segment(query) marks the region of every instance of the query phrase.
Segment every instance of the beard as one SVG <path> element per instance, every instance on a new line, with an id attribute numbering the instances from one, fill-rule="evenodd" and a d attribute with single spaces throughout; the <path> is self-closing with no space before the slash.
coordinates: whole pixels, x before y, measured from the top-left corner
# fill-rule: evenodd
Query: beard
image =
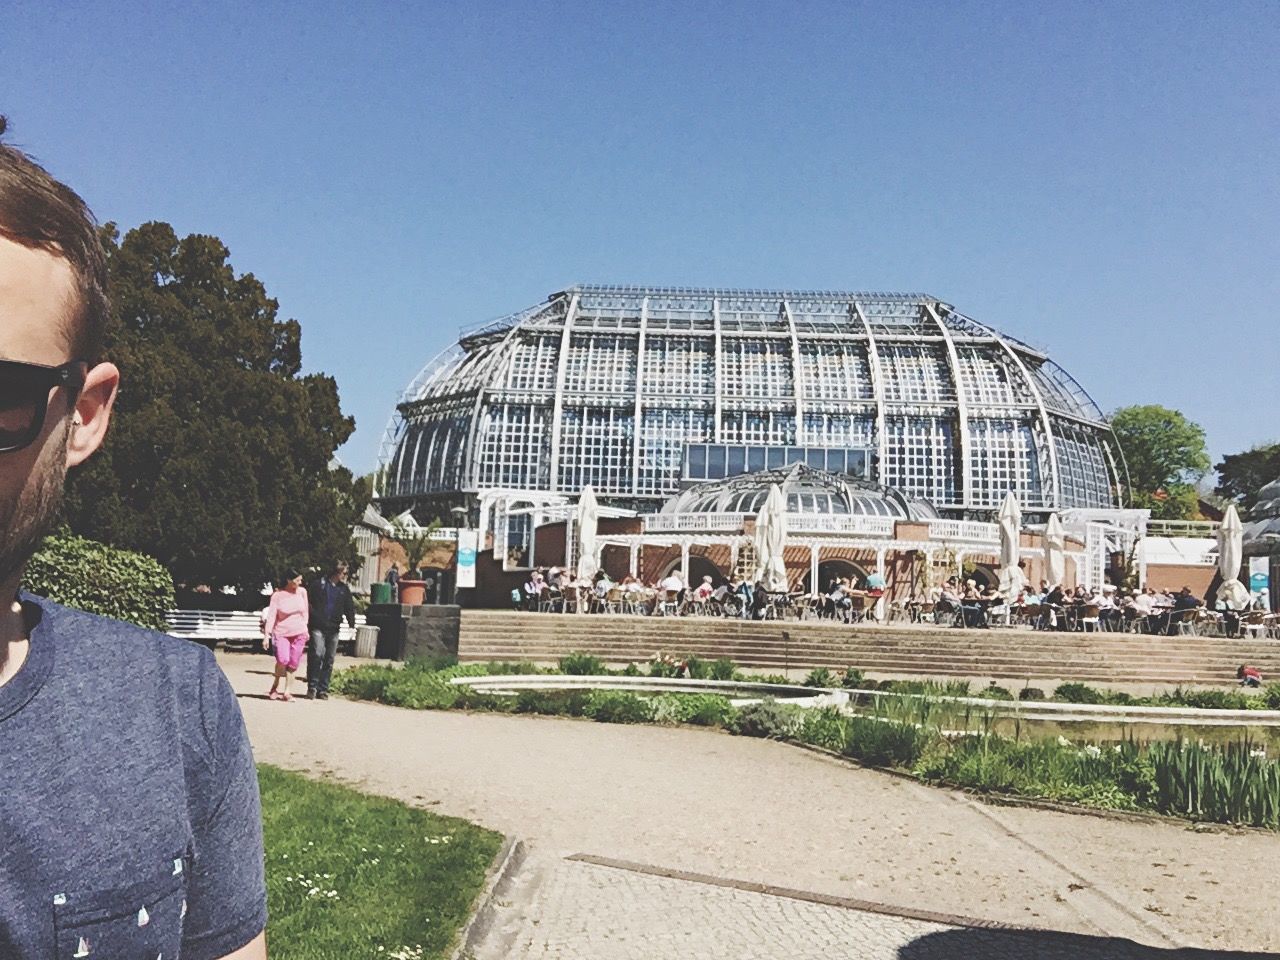
<path id="1" fill-rule="evenodd" d="M 0 583 L 18 574 L 34 554 L 56 521 L 62 507 L 66 474 L 66 447 L 71 427 L 69 422 L 58 442 L 50 443 L 47 448 L 49 456 L 43 452 L 34 465 L 33 475 L 14 501 L 0 504 Z"/>

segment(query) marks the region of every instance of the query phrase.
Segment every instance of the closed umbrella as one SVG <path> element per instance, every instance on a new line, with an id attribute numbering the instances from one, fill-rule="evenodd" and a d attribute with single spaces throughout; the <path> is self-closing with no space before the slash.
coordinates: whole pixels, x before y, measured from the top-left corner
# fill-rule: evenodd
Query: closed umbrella
<path id="1" fill-rule="evenodd" d="M 1044 534 L 1046 577 L 1051 587 L 1063 585 L 1065 580 L 1065 533 L 1057 513 L 1052 513 L 1049 517 Z"/>
<path id="2" fill-rule="evenodd" d="M 1219 572 L 1223 581 L 1217 592 L 1217 600 L 1232 610 L 1242 610 L 1248 607 L 1250 600 L 1249 592 L 1238 578 L 1243 559 L 1243 526 L 1235 506 L 1228 505 L 1218 531 Z"/>
<path id="3" fill-rule="evenodd" d="M 577 575 L 580 581 L 588 583 L 593 579 L 599 569 L 597 544 L 598 506 L 592 487 L 588 484 L 582 490 L 577 507 L 576 517 L 577 535 L 576 545 L 577 551 Z"/>
<path id="4" fill-rule="evenodd" d="M 999 591 L 1006 600 L 1013 601 L 1024 586 L 1024 577 L 1018 565 L 1020 557 L 1020 531 L 1022 515 L 1016 495 L 1011 491 L 1006 495 L 998 515 L 1000 543 Z"/>
<path id="5" fill-rule="evenodd" d="M 755 580 L 762 583 L 768 592 L 782 592 L 787 590 L 788 586 L 783 554 L 785 541 L 786 504 L 780 487 L 776 483 L 771 485 L 764 504 L 757 517 L 754 541 L 756 556 Z"/>

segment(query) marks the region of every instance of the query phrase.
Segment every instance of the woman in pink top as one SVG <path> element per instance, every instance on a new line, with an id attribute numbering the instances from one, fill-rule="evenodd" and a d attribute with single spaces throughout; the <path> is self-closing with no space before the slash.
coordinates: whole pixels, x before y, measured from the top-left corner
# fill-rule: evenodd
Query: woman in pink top
<path id="1" fill-rule="evenodd" d="M 303 577 L 292 568 L 284 573 L 283 586 L 272 594 L 264 626 L 264 643 L 273 642 L 276 661 L 274 679 L 268 698 L 272 700 L 292 701 L 290 690 L 291 681 L 298 667 L 308 639 L 309 610 L 307 592 L 301 588 Z M 283 678 L 283 692 L 277 692 Z"/>

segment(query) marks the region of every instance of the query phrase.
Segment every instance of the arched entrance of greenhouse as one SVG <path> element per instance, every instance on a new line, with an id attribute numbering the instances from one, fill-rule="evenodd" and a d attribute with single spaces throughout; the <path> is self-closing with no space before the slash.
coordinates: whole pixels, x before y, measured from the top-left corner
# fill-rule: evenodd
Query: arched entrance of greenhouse
<path id="1" fill-rule="evenodd" d="M 863 581 L 868 573 L 859 565 L 849 560 L 836 558 L 820 561 L 818 569 L 818 592 L 825 594 L 830 592 L 832 581 L 836 579 L 849 579 L 855 586 Z M 802 582 L 804 593 L 810 593 L 815 592 L 809 581 L 811 576 L 806 572 Z"/>
<path id="2" fill-rule="evenodd" d="M 688 584 L 690 588 L 695 588 L 701 583 L 704 576 L 710 576 L 714 586 L 718 586 L 728 579 L 715 563 L 705 557 L 691 554 L 688 561 Z M 679 575 L 681 571 L 680 557 L 676 557 L 664 570 L 660 579 L 668 576 L 673 572 Z"/>

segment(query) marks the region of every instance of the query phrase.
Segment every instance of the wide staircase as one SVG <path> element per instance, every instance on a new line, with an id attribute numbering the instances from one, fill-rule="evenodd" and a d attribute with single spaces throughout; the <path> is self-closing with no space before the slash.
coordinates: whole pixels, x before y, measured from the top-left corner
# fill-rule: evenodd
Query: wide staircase
<path id="1" fill-rule="evenodd" d="M 552 663 L 570 651 L 587 652 L 612 663 L 645 662 L 658 652 L 712 659 L 728 657 L 741 666 L 766 670 L 823 667 L 835 670 L 851 666 L 888 677 L 925 675 L 1006 680 L 1047 679 L 1160 684 L 1232 684 L 1239 664 L 1257 665 L 1267 680 L 1280 679 L 1280 641 L 1102 633 L 1061 633 L 1001 629 L 973 630 L 902 625 L 854 627 L 816 622 L 752 622 L 714 618 L 567 614 L 469 610 L 462 613 L 459 655 L 463 661 L 522 660 Z"/>

